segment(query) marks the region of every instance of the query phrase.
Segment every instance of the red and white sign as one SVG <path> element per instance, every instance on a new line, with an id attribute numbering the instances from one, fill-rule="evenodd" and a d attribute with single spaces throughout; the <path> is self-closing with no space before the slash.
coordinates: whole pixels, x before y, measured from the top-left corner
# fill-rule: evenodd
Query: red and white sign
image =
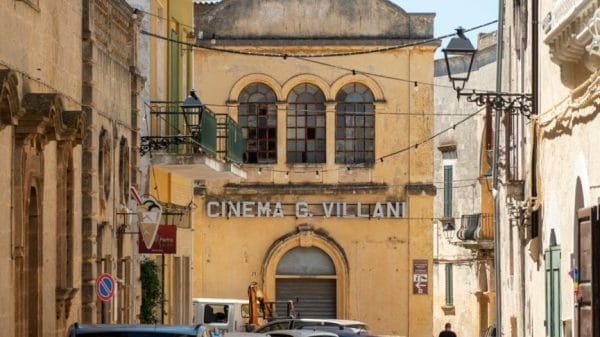
<path id="1" fill-rule="evenodd" d="M 176 243 L 177 225 L 170 225 L 162 224 L 158 226 L 156 237 L 153 241 L 152 245 L 149 248 L 142 240 L 138 240 L 138 252 L 141 254 L 176 254 Z"/>
<path id="2" fill-rule="evenodd" d="M 115 284 L 114 280 L 111 275 L 107 273 L 103 273 L 97 278 L 96 283 L 96 293 L 100 300 L 105 301 L 109 301 L 114 294 L 115 290 Z"/>

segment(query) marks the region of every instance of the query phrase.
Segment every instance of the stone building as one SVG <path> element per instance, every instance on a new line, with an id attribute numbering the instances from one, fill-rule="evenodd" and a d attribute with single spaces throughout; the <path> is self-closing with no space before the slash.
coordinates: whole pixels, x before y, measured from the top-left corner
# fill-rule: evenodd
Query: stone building
<path id="1" fill-rule="evenodd" d="M 493 118 L 491 107 L 480 107 L 464 98 L 458 99 L 448 78 L 446 61 L 442 58 L 435 61 L 435 80 L 434 97 L 435 105 L 434 134 L 442 133 L 440 137 L 434 139 L 434 180 L 438 192 L 435 196 L 433 214 L 438 221 L 434 222 L 433 253 L 433 267 L 434 297 L 433 301 L 434 335 L 443 327 L 446 322 L 450 322 L 458 336 L 480 336 L 495 320 L 495 303 L 493 251 L 493 213 L 491 181 Z M 477 52 L 466 89 L 493 90 L 495 86 L 497 33 L 478 34 Z M 454 73 L 465 73 L 468 60 L 455 58 L 450 61 Z"/>
<path id="2" fill-rule="evenodd" d="M 433 82 L 433 53 L 438 44 L 426 42 L 410 47 L 388 48 L 430 39 L 433 33 L 433 14 L 411 14 L 387 1 L 377 0 L 351 2 L 336 0 L 314 2 L 270 0 L 249 1 L 225 0 L 217 4 L 195 4 L 195 28 L 200 48 L 195 50 L 193 86 L 203 103 L 217 114 L 225 114 L 236 121 L 244 132 L 243 167 L 247 179 L 197 180 L 195 188 L 193 286 L 193 297 L 247 298 L 247 285 L 256 281 L 270 300 L 298 300 L 297 309 L 300 317 L 337 317 L 365 321 L 376 333 L 407 336 L 430 336 L 432 329 L 432 286 L 430 281 L 432 266 L 432 215 L 434 188 L 432 184 L 432 144 L 424 141 L 432 134 L 433 89 L 425 84 L 415 91 L 414 82 Z M 316 54 L 357 54 L 314 58 Z"/>
<path id="3" fill-rule="evenodd" d="M 0 265 L 3 275 L 0 279 L 0 300 L 4 306 L 0 316 L 3 336 L 64 336 L 69 324 L 82 318 L 79 311 L 81 300 L 81 222 L 81 172 L 83 125 L 80 101 L 82 89 L 81 57 L 82 41 L 80 20 L 82 9 L 80 1 L 15 1 L 0 1 L 0 157 L 0 188 L 3 192 L 0 196 L 0 211 L 5 217 L 0 228 Z"/>
<path id="4" fill-rule="evenodd" d="M 137 67 L 137 48 L 140 16 L 134 15 L 133 8 L 124 1 L 108 1 L 95 0 L 82 2 L 82 89 L 81 98 L 85 129 L 82 150 L 82 226 L 81 230 L 82 278 L 81 320 L 85 322 L 125 323 L 136 322 L 140 304 L 138 240 L 137 235 L 127 235 L 131 230 L 132 222 L 128 213 L 135 212 L 135 207 L 130 202 L 130 186 L 139 186 L 139 134 L 142 104 L 139 94 L 144 84 Z M 104 273 L 110 273 L 117 282 L 114 298 L 109 302 L 100 301 L 95 290 L 96 277 Z"/>
<path id="5" fill-rule="evenodd" d="M 1 23 L 0 56 L 0 153 L 3 157 L 0 184 L 5 193 L 1 196 L 0 209 L 6 216 L 5 226 L 0 229 L 5 251 L 0 257 L 0 264 L 6 276 L 0 281 L 1 297 L 5 307 L 0 316 L 5 336 L 64 336 L 69 325 L 74 322 L 134 322 L 139 300 L 135 265 L 137 261 L 132 253 L 130 240 L 118 236 L 119 215 L 129 196 L 129 184 L 135 184 L 137 177 L 137 88 L 140 84 L 134 65 L 136 24 L 131 15 L 133 10 L 123 2 L 83 1 L 6 1 L 0 8 Z M 95 292 L 95 282 L 100 272 L 111 272 L 118 284 L 112 306 L 102 305 Z"/>
<path id="6" fill-rule="evenodd" d="M 503 336 L 600 336 L 600 307 L 598 303 L 598 234 L 599 163 L 594 151 L 596 144 L 593 137 L 600 129 L 598 114 L 598 70 L 600 66 L 598 47 L 600 39 L 600 11 L 596 0 L 561 1 L 538 0 L 529 2 L 503 1 L 503 23 L 502 84 L 501 91 L 533 93 L 533 114 L 503 114 L 500 146 L 504 149 L 499 171 L 502 183 L 498 196 L 502 260 L 498 268 L 502 292 L 498 295 L 503 313 L 500 323 Z"/>

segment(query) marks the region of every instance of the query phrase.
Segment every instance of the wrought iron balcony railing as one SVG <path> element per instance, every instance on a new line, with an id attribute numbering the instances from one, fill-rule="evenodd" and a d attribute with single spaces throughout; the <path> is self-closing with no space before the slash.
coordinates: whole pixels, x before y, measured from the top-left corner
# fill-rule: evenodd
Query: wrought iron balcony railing
<path id="1" fill-rule="evenodd" d="M 493 239 L 494 232 L 493 231 L 493 218 L 491 214 L 484 214 L 479 213 L 475 214 L 463 215 L 461 218 L 461 225 L 457 233 L 457 238 L 463 241 L 488 241 Z"/>
<path id="2" fill-rule="evenodd" d="M 182 108 L 182 102 L 152 101 L 149 106 L 150 110 L 150 120 L 148 121 L 149 135 L 141 138 L 141 155 L 153 152 L 159 152 L 177 155 L 189 155 L 203 153 L 216 159 L 238 163 L 242 163 L 243 145 L 242 131 L 238 124 L 227 114 L 216 114 L 205 106 Z"/>

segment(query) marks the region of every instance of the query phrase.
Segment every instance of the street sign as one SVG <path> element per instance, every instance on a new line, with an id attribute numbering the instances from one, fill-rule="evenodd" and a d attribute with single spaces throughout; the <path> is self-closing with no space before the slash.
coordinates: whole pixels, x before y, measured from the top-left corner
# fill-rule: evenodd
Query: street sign
<path id="1" fill-rule="evenodd" d="M 103 273 L 97 278 L 96 283 L 96 293 L 100 300 L 105 301 L 105 302 L 110 300 L 114 294 L 115 288 L 115 284 L 114 280 L 111 275 L 107 273 Z"/>
<path id="2" fill-rule="evenodd" d="M 420 295 L 424 295 L 428 294 L 428 260 L 416 259 L 413 262 L 413 294 Z"/>
<path id="3" fill-rule="evenodd" d="M 138 252 L 141 254 L 176 254 L 176 243 L 177 225 L 172 225 L 160 224 L 155 239 L 150 247 L 148 247 L 140 239 L 138 242 Z"/>
<path id="4" fill-rule="evenodd" d="M 142 199 L 142 204 L 138 205 L 137 210 L 138 220 L 138 224 L 142 238 L 142 240 L 148 250 L 153 244 L 160 224 L 162 211 L 162 206 L 153 198 L 150 196 Z"/>

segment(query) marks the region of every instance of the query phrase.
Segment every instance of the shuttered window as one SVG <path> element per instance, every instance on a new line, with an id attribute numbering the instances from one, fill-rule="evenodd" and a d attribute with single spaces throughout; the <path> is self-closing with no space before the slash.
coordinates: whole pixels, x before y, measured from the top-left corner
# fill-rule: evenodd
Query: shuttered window
<path id="1" fill-rule="evenodd" d="M 545 258 L 546 300 L 546 335 L 549 337 L 561 337 L 560 320 L 561 310 L 560 303 L 561 299 L 560 286 L 560 246 L 551 246 L 545 253 Z"/>
<path id="2" fill-rule="evenodd" d="M 445 270 L 446 282 L 445 286 L 446 294 L 446 306 L 450 307 L 453 306 L 453 264 L 449 263 L 445 265 Z"/>
<path id="3" fill-rule="evenodd" d="M 286 306 L 283 302 L 290 300 L 296 302 L 296 312 L 298 318 L 337 318 L 336 307 L 336 279 L 309 279 L 305 278 L 295 279 L 290 279 L 278 278 L 276 281 L 276 296 L 278 303 L 275 308 L 278 317 L 285 317 L 287 313 Z"/>
<path id="4" fill-rule="evenodd" d="M 453 167 L 450 165 L 445 165 L 444 168 L 444 217 L 452 217 L 452 194 L 453 188 L 452 184 L 453 174 Z"/>

